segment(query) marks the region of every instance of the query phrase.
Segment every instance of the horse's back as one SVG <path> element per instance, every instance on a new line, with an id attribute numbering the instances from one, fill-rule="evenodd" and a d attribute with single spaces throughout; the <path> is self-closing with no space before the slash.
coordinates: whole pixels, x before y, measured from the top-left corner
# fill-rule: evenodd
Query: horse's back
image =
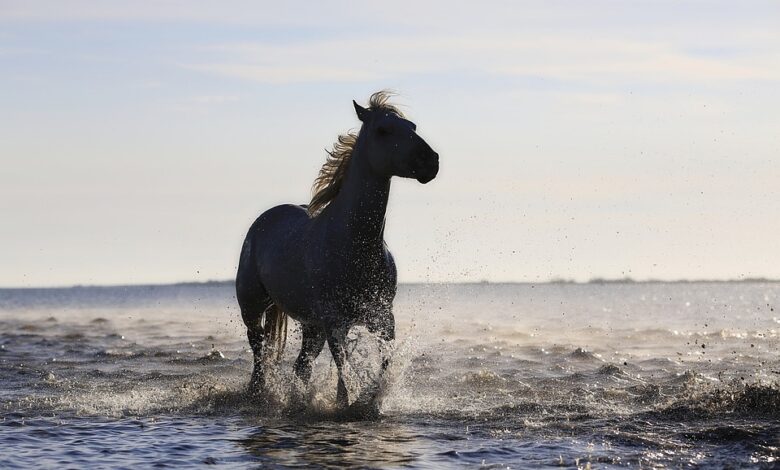
<path id="1" fill-rule="evenodd" d="M 284 251 L 285 245 L 289 244 L 291 240 L 295 239 L 301 228 L 309 219 L 307 212 L 301 205 L 286 204 L 273 207 L 262 213 L 251 226 L 248 232 L 245 243 L 249 242 L 256 262 L 262 264 L 262 260 L 268 255 Z"/>

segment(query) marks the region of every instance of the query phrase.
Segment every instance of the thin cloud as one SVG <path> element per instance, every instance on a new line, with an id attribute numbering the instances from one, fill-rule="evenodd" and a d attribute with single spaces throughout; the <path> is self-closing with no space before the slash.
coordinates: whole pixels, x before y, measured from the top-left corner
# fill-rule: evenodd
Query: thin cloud
<path id="1" fill-rule="evenodd" d="M 204 52 L 221 59 L 214 62 L 185 65 L 191 69 L 241 79 L 269 83 L 372 80 L 433 73 L 449 73 L 468 70 L 500 77 L 531 76 L 565 82 L 575 81 L 597 83 L 628 81 L 644 83 L 688 83 L 706 81 L 772 80 L 780 79 L 780 66 L 771 51 L 753 56 L 743 54 L 724 57 L 707 57 L 687 52 L 684 47 L 658 42 L 552 37 L 527 37 L 509 35 L 445 37 L 403 35 L 368 38 L 361 40 L 324 40 L 284 44 L 258 43 L 221 44 L 203 48 Z"/>
<path id="2" fill-rule="evenodd" d="M 378 77 L 373 74 L 346 67 L 338 67 L 323 65 L 261 65 L 234 63 L 218 63 L 214 64 L 192 65 L 184 65 L 185 68 L 217 75 L 227 77 L 272 84 L 318 82 L 336 81 L 337 82 L 370 80 Z"/>

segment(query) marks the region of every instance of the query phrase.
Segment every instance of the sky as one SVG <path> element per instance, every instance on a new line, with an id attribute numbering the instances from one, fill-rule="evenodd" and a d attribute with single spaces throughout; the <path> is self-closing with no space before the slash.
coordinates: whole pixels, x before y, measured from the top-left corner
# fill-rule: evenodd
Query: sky
<path id="1" fill-rule="evenodd" d="M 438 178 L 425 186 L 411 180 L 393 180 L 385 234 L 404 282 L 588 280 L 592 278 L 693 279 L 780 278 L 780 3 L 744 1 L 515 1 L 271 2 L 249 1 L 0 1 L 0 287 L 154 283 L 232 279 L 244 234 L 258 214 L 275 204 L 308 202 L 311 184 L 337 134 L 359 127 L 350 100 L 364 103 L 374 90 L 397 89 L 397 102 L 442 159 Z"/>

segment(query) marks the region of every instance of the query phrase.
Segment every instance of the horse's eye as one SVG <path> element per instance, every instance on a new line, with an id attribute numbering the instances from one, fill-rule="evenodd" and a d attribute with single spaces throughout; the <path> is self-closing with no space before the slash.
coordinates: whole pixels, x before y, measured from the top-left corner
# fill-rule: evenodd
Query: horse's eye
<path id="1" fill-rule="evenodd" d="M 377 127 L 377 133 L 381 136 L 386 136 L 392 134 L 392 127 L 384 126 L 381 126 Z"/>

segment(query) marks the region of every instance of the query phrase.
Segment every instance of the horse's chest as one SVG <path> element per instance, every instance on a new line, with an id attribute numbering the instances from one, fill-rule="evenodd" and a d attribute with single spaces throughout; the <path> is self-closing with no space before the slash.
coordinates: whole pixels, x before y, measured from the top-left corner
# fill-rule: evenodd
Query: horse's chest
<path id="1" fill-rule="evenodd" d="M 395 293 L 395 278 L 393 266 L 382 246 L 356 250 L 353 246 L 335 247 L 331 246 L 309 251 L 307 259 L 307 276 L 312 287 L 315 315 L 333 316 L 341 318 L 349 322 L 359 323 L 361 318 L 372 313 L 389 308 Z"/>
<path id="2" fill-rule="evenodd" d="M 392 303 L 395 289 L 390 278 L 378 268 L 367 272 L 358 269 L 321 279 L 320 286 L 321 298 L 320 309 L 329 312 L 339 312 L 339 314 L 357 318 L 378 309 L 384 309 Z"/>
<path id="3" fill-rule="evenodd" d="M 343 308 L 359 308 L 364 305 L 371 305 L 384 302 L 392 291 L 386 279 L 345 277 L 341 282 L 325 282 L 322 287 L 323 298 L 330 304 L 335 304 Z"/>

